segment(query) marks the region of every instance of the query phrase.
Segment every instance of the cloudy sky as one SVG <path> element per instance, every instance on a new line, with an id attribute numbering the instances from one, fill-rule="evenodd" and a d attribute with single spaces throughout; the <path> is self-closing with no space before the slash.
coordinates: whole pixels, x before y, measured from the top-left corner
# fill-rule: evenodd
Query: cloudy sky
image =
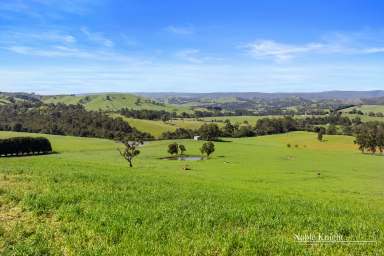
<path id="1" fill-rule="evenodd" d="M 277 92 L 296 91 L 352 90 L 384 89 L 384 1 L 362 0 L 309 1 L 263 0 L 191 0 L 187 1 L 155 0 L 0 0 L 0 91 L 23 91 L 47 94 L 95 92 L 134 92 L 167 91 L 190 92 L 243 91 Z"/>

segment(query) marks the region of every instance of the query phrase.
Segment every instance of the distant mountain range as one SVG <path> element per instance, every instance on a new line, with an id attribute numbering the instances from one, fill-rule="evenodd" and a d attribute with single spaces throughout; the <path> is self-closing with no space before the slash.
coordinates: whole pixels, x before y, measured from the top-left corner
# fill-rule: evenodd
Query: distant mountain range
<path id="1" fill-rule="evenodd" d="M 303 92 L 281 93 L 272 93 L 250 92 L 223 92 L 201 93 L 194 93 L 172 92 L 139 92 L 134 94 L 146 97 L 157 99 L 162 99 L 168 97 L 196 98 L 210 98 L 215 99 L 220 98 L 233 97 L 247 99 L 271 99 L 293 97 L 297 97 L 310 100 L 332 99 L 339 100 L 348 100 L 355 101 L 363 99 L 368 99 L 384 97 L 384 90 L 360 91 L 338 91 L 334 91 L 314 92 Z"/>

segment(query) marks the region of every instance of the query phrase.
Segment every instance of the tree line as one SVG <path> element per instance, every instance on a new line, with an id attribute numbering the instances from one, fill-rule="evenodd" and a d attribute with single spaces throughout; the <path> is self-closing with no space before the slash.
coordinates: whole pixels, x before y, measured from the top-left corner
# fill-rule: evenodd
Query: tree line
<path id="1" fill-rule="evenodd" d="M 148 140 L 153 139 L 153 136 L 148 133 L 141 132 L 131 126 L 121 118 L 113 118 L 100 111 L 88 111 L 81 105 L 49 104 L 22 102 L 24 103 L 9 104 L 0 106 L 0 130 L 51 134 L 62 135 L 68 135 L 84 137 L 95 137 L 121 140 L 125 138 L 134 139 L 138 138 Z"/>
<path id="2" fill-rule="evenodd" d="M 152 110 L 144 109 L 140 110 L 124 108 L 120 110 L 120 114 L 127 117 L 139 119 L 154 120 L 158 120 L 167 121 L 178 116 L 176 112 L 170 112 L 163 110 Z"/>
<path id="3" fill-rule="evenodd" d="M 337 134 L 350 135 L 355 134 L 356 127 L 363 124 L 359 118 L 350 119 L 339 114 L 331 114 L 331 115 L 324 117 L 295 118 L 288 116 L 277 118 L 260 118 L 253 126 L 247 122 L 241 124 L 237 123 L 233 123 L 229 120 L 224 120 L 224 126 L 220 127 L 214 123 L 204 124 L 198 129 L 191 129 L 179 128 L 174 131 L 168 131 L 163 133 L 160 137 L 160 139 L 189 139 L 199 135 L 202 140 L 216 140 L 220 137 L 247 137 L 269 135 L 289 132 L 294 131 L 307 131 L 321 133 L 319 140 L 324 134 L 333 135 Z"/>
<path id="4" fill-rule="evenodd" d="M 25 155 L 47 154 L 52 152 L 51 142 L 47 138 L 39 137 L 34 138 L 30 137 L 14 137 L 12 138 L 4 139 L 0 139 L 0 156 Z"/>

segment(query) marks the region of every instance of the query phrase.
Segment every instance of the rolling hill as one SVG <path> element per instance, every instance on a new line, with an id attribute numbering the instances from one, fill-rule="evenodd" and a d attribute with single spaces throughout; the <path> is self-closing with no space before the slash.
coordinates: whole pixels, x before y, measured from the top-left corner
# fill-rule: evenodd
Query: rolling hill
<path id="1" fill-rule="evenodd" d="M 170 112 L 186 112 L 191 111 L 187 108 L 182 108 L 168 104 L 164 104 L 144 97 L 126 93 L 104 93 L 100 94 L 74 95 L 64 95 L 42 96 L 41 100 L 45 103 L 52 103 L 75 104 L 79 104 L 84 105 L 87 110 L 94 110 L 117 111 L 123 108 L 130 108 L 140 110 L 140 109 L 159 110 L 164 110 Z"/>

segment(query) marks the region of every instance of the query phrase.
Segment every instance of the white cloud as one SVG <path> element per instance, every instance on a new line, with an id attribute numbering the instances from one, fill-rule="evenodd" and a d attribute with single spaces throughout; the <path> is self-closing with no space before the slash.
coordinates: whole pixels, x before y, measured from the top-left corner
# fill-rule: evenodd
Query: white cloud
<path id="1" fill-rule="evenodd" d="M 288 65 L 284 66 L 247 64 L 233 64 L 223 65 L 201 64 L 149 63 L 132 62 L 125 65 L 112 64 L 104 65 L 100 63 L 93 65 L 44 66 L 23 68 L 14 68 L 6 66 L 0 66 L 0 91 L 32 91 L 40 93 L 78 93 L 112 91 L 118 92 L 151 91 L 185 91 L 196 92 L 219 91 L 261 91 L 265 92 L 282 91 L 313 91 L 334 89 L 347 90 L 359 90 L 364 83 L 364 89 L 381 89 L 384 76 L 381 66 L 372 64 L 357 66 L 353 63 L 343 65 L 331 64 L 304 66 Z"/>
<path id="2" fill-rule="evenodd" d="M 69 58 L 72 60 L 92 60 L 117 63 L 118 62 L 128 63 L 135 62 L 140 62 L 145 63 L 149 61 L 142 59 L 134 58 L 117 52 L 111 51 L 98 50 L 70 47 L 59 45 L 44 48 L 38 47 L 25 46 L 13 45 L 15 46 L 1 47 L 0 48 L 17 54 L 29 56 L 43 57 L 48 58 Z"/>
<path id="3" fill-rule="evenodd" d="M 364 52 L 367 53 L 384 53 L 384 47 L 377 47 L 375 48 L 370 48 L 364 49 Z"/>
<path id="4" fill-rule="evenodd" d="M 100 33 L 90 32 L 87 28 L 83 27 L 81 28 L 81 32 L 85 34 L 88 38 L 89 40 L 102 45 L 106 47 L 112 47 L 114 46 L 114 42 L 111 40 L 107 38 L 102 34 Z"/>
<path id="5" fill-rule="evenodd" d="M 318 51 L 325 48 L 324 44 L 316 43 L 312 43 L 304 45 L 293 45 L 278 43 L 274 41 L 270 40 L 261 40 L 245 45 L 251 55 L 257 58 L 271 57 L 277 61 L 283 61 L 288 60 L 294 57 L 298 54 L 309 52 Z"/>
<path id="6" fill-rule="evenodd" d="M 273 41 L 275 40 L 258 40 L 241 46 L 246 49 L 249 55 L 259 59 L 272 59 L 277 62 L 283 62 L 294 58 L 300 56 L 312 54 L 335 54 L 354 55 L 373 54 L 384 53 L 384 42 L 378 40 L 379 36 L 373 39 L 371 33 L 363 32 L 358 33 L 347 34 L 339 33 L 332 33 L 323 37 L 323 39 L 317 42 L 313 42 L 302 44 L 289 44 Z"/>
<path id="7" fill-rule="evenodd" d="M 194 34 L 194 28 L 190 26 L 174 26 L 172 25 L 165 28 L 166 31 L 174 34 L 183 35 L 189 35 Z"/>
<path id="8" fill-rule="evenodd" d="M 196 49 L 183 49 L 185 50 L 178 51 L 176 54 L 177 57 L 183 60 L 193 63 L 200 63 L 204 62 L 204 60 L 200 55 L 200 50 Z"/>

